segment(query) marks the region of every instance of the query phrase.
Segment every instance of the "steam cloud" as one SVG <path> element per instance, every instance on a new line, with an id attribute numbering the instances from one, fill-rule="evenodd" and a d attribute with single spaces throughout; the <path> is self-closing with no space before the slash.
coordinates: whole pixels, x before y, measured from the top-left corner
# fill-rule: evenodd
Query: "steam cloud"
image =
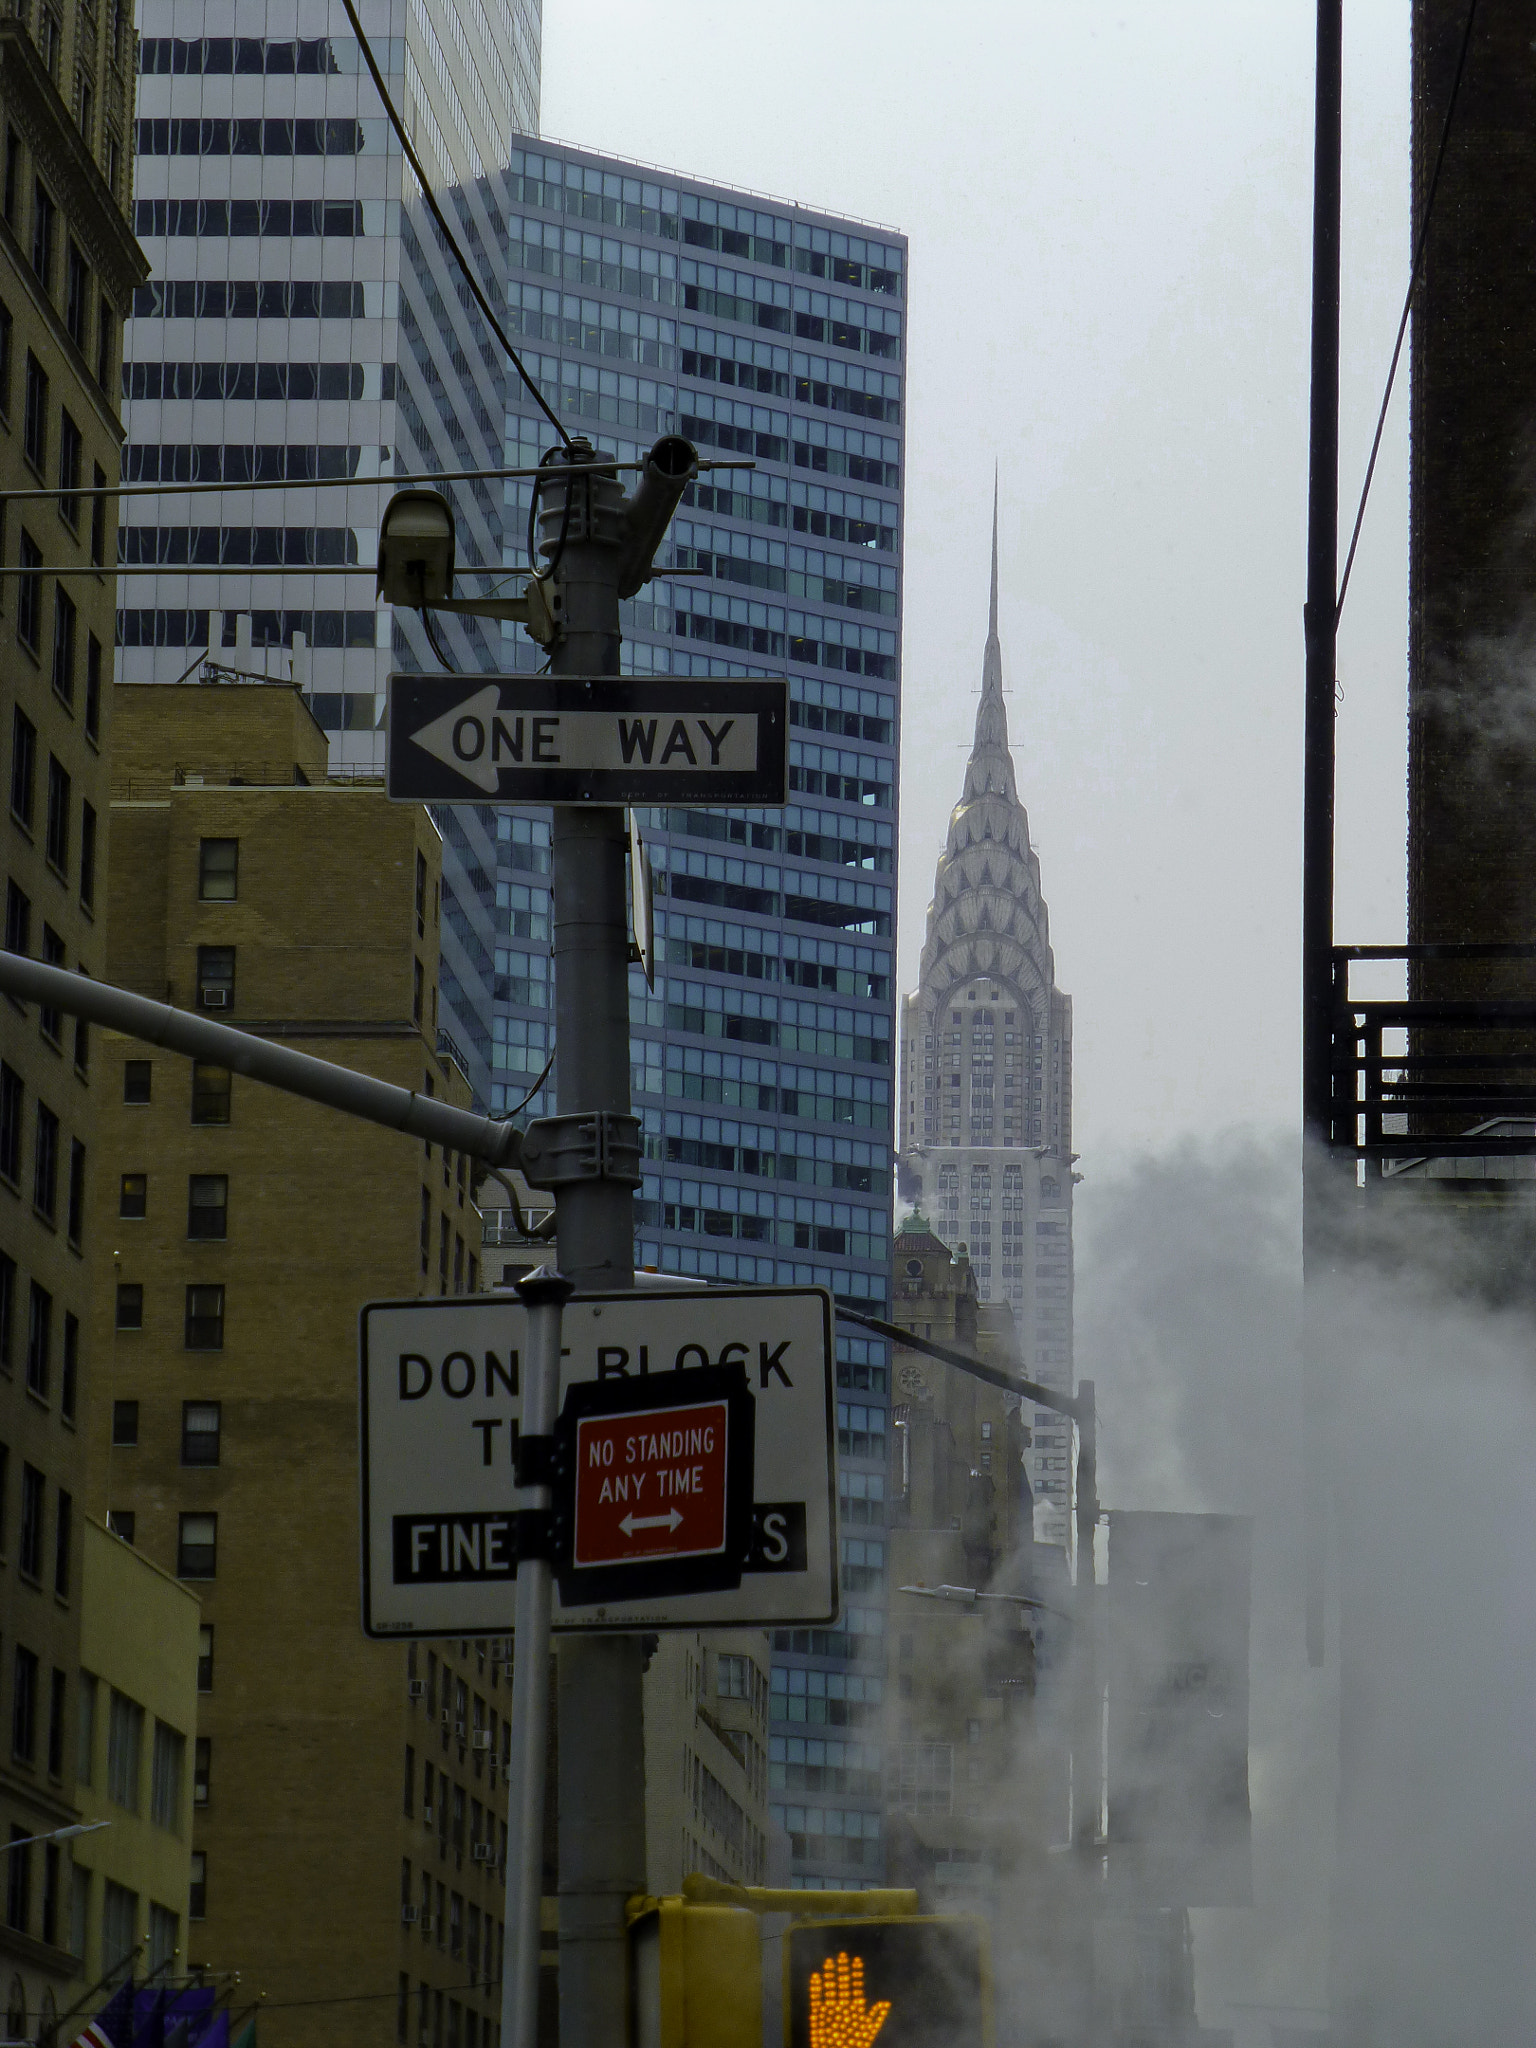
<path id="1" fill-rule="evenodd" d="M 1328 2034 L 1349 2048 L 1459 2048 L 1530 2040 L 1536 2013 L 1536 1328 L 1507 1276 L 1528 1259 L 1521 1233 L 1398 1188 L 1375 1205 L 1357 1252 L 1318 1293 L 1332 1520 L 1328 1664 L 1310 1671 L 1304 1649 L 1299 1163 L 1295 1146 L 1235 1138 L 1150 1161 L 1084 1191 L 1079 1214 L 1078 1371 L 1099 1384 L 1102 1499 L 1111 1507 L 1251 1514 L 1254 1518 L 1251 1769 L 1254 1828 L 1254 1908 L 1195 1912 L 1197 1994 L 1202 2025 L 1235 2029 L 1237 2048 L 1267 2048 L 1286 2029 Z M 1487 1304 L 1493 1270 L 1505 1273 L 1505 1306 Z"/>

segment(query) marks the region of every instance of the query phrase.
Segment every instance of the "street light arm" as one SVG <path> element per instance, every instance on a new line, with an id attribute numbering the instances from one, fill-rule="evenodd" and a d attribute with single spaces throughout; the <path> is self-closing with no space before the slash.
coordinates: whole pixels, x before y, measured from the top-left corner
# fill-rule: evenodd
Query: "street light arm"
<path id="1" fill-rule="evenodd" d="M 836 1310 L 838 1320 L 854 1322 L 902 1348 L 915 1350 L 963 1371 L 991 1385 L 1059 1413 L 1076 1422 L 1083 1419 L 1083 1401 L 980 1359 L 973 1355 L 919 1336 L 903 1327 L 847 1308 L 840 1301 Z"/>
<path id="2" fill-rule="evenodd" d="M 0 994 L 67 1012 L 194 1059 L 205 1061 L 367 1121 L 440 1144 L 497 1168 L 519 1163 L 522 1136 L 511 1124 L 487 1118 L 376 1078 L 70 971 L 0 950 Z"/>

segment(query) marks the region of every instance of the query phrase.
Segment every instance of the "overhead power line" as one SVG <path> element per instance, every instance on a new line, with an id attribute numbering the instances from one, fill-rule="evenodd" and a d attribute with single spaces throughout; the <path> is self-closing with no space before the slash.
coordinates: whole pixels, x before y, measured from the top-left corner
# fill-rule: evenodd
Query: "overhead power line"
<path id="1" fill-rule="evenodd" d="M 1413 253 L 1411 269 L 1346 560 L 1336 600 L 1335 625 L 1341 617 L 1362 528 L 1413 301 L 1422 268 L 1430 222 L 1446 155 L 1456 107 L 1468 57 L 1479 0 L 1470 0 L 1438 148 Z"/>
<path id="2" fill-rule="evenodd" d="M 447 248 L 454 259 L 486 321 L 507 354 L 525 387 L 558 435 L 563 447 L 570 452 L 573 440 L 525 366 L 495 312 L 470 261 L 455 236 L 433 192 L 431 182 L 394 103 L 352 0 L 341 0 L 345 12 L 392 127 L 421 188 L 422 195 Z"/>

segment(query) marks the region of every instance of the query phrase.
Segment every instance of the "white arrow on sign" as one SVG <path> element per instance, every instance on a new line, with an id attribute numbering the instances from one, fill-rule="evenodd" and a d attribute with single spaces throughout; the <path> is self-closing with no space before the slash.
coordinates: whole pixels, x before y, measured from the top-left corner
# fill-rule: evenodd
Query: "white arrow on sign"
<path id="1" fill-rule="evenodd" d="M 631 1536 L 638 1530 L 653 1528 L 665 1528 L 670 1532 L 675 1531 L 684 1518 L 675 1507 L 665 1516 L 637 1517 L 629 1513 L 620 1521 L 619 1526 L 626 1536 Z"/>
<path id="2" fill-rule="evenodd" d="M 485 742 L 491 719 L 500 707 L 500 689 L 491 684 L 409 736 L 413 743 L 489 794 L 497 793 L 500 779 L 491 748 Z"/>

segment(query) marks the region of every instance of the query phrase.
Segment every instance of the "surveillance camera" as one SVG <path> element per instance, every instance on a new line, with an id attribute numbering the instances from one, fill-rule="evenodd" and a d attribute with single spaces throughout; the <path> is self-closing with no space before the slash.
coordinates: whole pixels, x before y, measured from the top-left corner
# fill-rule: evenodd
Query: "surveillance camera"
<path id="1" fill-rule="evenodd" d="M 376 588 L 385 603 L 416 609 L 451 599 L 455 565 L 455 528 L 452 510 L 443 494 L 423 488 L 397 491 L 385 509 L 381 523 Z"/>

